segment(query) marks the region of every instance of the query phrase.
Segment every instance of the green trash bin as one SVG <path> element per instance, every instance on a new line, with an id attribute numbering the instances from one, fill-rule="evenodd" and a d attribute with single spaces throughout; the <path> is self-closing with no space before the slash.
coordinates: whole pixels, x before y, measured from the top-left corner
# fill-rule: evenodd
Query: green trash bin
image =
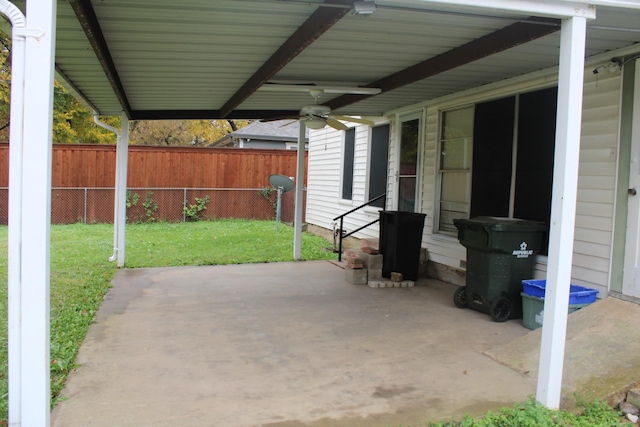
<path id="1" fill-rule="evenodd" d="M 522 318 L 522 281 L 534 277 L 535 255 L 541 251 L 547 229 L 546 225 L 540 222 L 509 218 L 489 217 L 477 217 L 472 219 L 462 219 L 454 220 L 460 243 L 467 248 L 466 286 L 458 288 L 454 295 L 454 304 L 460 308 L 471 308 L 489 314 L 494 321 L 501 322 L 511 319 Z"/>

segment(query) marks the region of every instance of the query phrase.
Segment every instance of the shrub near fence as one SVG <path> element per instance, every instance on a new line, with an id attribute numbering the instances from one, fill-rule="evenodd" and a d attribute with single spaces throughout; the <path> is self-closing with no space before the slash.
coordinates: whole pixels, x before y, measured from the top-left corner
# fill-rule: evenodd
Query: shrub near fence
<path id="1" fill-rule="evenodd" d="M 275 218 L 277 192 L 260 189 L 200 189 L 178 188 L 132 188 L 127 191 L 127 221 L 131 223 L 163 221 L 168 222 L 186 222 L 196 220 L 210 220 L 226 218 L 233 218 L 263 220 L 271 220 Z M 52 193 L 52 224 L 89 223 L 113 223 L 114 211 L 114 188 L 53 188 Z M 294 191 L 283 194 L 281 218 L 283 222 L 293 222 L 295 199 Z M 7 225 L 7 200 L 8 192 L 6 188 L 0 188 L 0 223 Z M 208 197 L 207 201 L 201 204 L 206 208 L 198 211 L 198 199 L 204 201 Z M 189 215 L 188 207 L 194 207 L 193 214 Z M 303 203 L 307 203 L 305 194 Z"/>

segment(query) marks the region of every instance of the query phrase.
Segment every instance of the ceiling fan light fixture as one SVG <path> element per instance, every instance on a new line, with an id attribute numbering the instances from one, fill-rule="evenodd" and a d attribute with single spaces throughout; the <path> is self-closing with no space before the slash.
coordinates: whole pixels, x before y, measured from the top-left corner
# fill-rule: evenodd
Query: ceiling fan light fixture
<path id="1" fill-rule="evenodd" d="M 375 2 L 371 1 L 355 1 L 352 6 L 353 10 L 356 15 L 365 16 L 369 16 L 373 14 L 376 10 L 376 6 Z"/>
<path id="2" fill-rule="evenodd" d="M 305 126 L 310 129 L 315 130 L 323 129 L 326 125 L 326 120 L 323 119 L 318 117 L 312 117 L 304 121 Z"/>

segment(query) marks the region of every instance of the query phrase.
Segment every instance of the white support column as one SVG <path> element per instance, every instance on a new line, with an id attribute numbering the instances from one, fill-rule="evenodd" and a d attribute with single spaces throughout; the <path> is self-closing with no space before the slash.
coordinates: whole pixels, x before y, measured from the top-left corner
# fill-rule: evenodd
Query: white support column
<path id="1" fill-rule="evenodd" d="M 306 131 L 306 127 L 303 120 L 299 120 L 299 132 L 297 156 L 297 165 L 295 185 L 295 201 L 294 224 L 294 235 L 293 256 L 294 260 L 301 260 L 302 234 L 304 187 L 305 163 Z"/>
<path id="2" fill-rule="evenodd" d="M 50 243 L 53 91 L 54 58 L 55 52 L 56 0 L 30 0 L 26 5 L 27 28 L 41 30 L 42 34 L 39 38 L 30 37 L 26 38 L 24 123 L 23 201 L 29 201 L 22 211 L 22 228 L 21 267 L 22 289 L 21 320 L 22 356 L 21 371 L 22 389 L 21 406 L 22 426 L 50 426 Z"/>
<path id="3" fill-rule="evenodd" d="M 24 29 L 26 22 L 21 12 L 11 4 L 0 2 L 4 12 L 12 21 L 12 44 L 11 61 L 12 69 L 10 115 L 10 148 L 9 171 L 8 250 L 8 280 L 7 284 L 8 304 L 8 419 L 10 427 L 20 426 L 21 422 L 21 311 L 21 285 L 22 197 L 23 130 L 24 110 L 24 89 L 25 55 L 26 41 L 24 35 L 19 35 L 20 30 Z"/>
<path id="4" fill-rule="evenodd" d="M 563 20 L 561 31 L 556 135 L 550 233 L 546 293 L 544 307 L 545 318 L 543 323 L 537 391 L 537 400 L 548 408 L 557 409 L 560 403 L 571 273 L 573 249 L 578 175 L 583 87 L 586 23 L 586 18 L 569 18 Z"/>
<path id="5" fill-rule="evenodd" d="M 117 268 L 122 268 L 125 264 L 125 250 L 126 242 L 125 238 L 126 220 L 126 199 L 128 168 L 129 123 L 128 118 L 123 112 L 121 126 L 121 134 L 118 140 L 117 153 L 117 169 L 116 196 L 117 200 L 116 227 L 117 240 L 116 249 Z"/>

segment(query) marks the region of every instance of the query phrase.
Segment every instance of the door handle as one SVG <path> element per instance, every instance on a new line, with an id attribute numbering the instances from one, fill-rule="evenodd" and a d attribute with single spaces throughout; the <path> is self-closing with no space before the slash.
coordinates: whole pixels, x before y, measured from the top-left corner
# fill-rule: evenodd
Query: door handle
<path id="1" fill-rule="evenodd" d="M 628 194 L 633 196 L 637 195 L 637 189 L 635 188 L 629 188 L 628 190 Z"/>

